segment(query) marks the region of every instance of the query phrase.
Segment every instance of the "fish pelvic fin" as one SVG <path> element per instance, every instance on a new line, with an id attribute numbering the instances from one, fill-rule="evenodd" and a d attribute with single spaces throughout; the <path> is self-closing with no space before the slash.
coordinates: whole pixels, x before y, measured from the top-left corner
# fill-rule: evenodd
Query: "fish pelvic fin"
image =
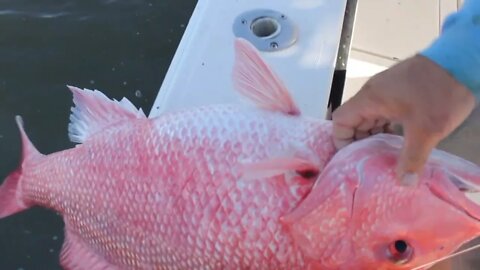
<path id="1" fill-rule="evenodd" d="M 253 45 L 242 38 L 236 38 L 235 43 L 235 60 L 232 75 L 234 88 L 240 93 L 252 101 L 258 106 L 262 108 L 274 111 L 279 111 L 291 115 L 300 115 L 300 111 L 288 90 L 284 84 L 274 72 L 261 57 Z"/>
<path id="2" fill-rule="evenodd" d="M 110 99 L 100 91 L 96 90 L 82 89 L 72 86 L 67 86 L 73 94 L 73 101 L 75 105 L 71 110 L 70 121 L 68 128 L 68 135 L 70 140 L 75 143 L 83 143 L 96 133 L 115 123 L 129 120 L 146 118 L 146 116 L 142 109 L 137 109 L 128 99 L 124 98 L 119 101 Z"/>
<path id="3" fill-rule="evenodd" d="M 272 177 L 283 174 L 287 172 L 292 171 L 306 178 L 310 178 L 317 175 L 319 172 L 319 166 L 311 161 L 305 159 L 293 157 L 290 158 L 286 157 L 278 157 L 250 163 L 246 163 L 242 164 L 238 167 L 243 180 L 251 180 Z"/>
<path id="4" fill-rule="evenodd" d="M 20 132 L 22 147 L 21 165 L 18 169 L 14 171 L 5 179 L 0 187 L 0 219 L 17 213 L 27 209 L 31 207 L 23 202 L 20 186 L 22 177 L 22 171 L 25 166 L 43 156 L 35 147 L 31 142 L 23 128 L 23 121 L 20 116 L 16 116 L 16 122 Z"/>

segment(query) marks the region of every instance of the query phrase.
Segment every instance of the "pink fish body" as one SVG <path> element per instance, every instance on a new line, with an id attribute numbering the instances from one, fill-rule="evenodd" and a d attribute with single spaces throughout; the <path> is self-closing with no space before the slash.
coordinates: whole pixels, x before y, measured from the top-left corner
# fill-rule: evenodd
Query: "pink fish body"
<path id="1" fill-rule="evenodd" d="M 458 170 L 447 164 L 455 159 L 442 151 L 436 153 L 418 187 L 408 189 L 398 186 L 393 176 L 395 154 L 400 146 L 398 137 L 382 135 L 353 144 L 336 154 L 331 137 L 331 122 L 303 116 L 283 84 L 261 59 L 252 46 L 243 40 L 235 40 L 236 58 L 233 75 L 235 88 L 257 106 L 214 105 L 169 113 L 150 119 L 126 100 L 112 101 L 99 92 L 71 87 L 75 103 L 69 128 L 70 140 L 81 143 L 74 148 L 48 155 L 41 155 L 31 143 L 23 130 L 21 119 L 17 118 L 23 141 L 23 159 L 20 168 L 9 176 L 0 188 L 0 217 L 6 217 L 35 205 L 52 208 L 64 217 L 66 238 L 59 263 L 66 269 L 403 269 L 409 269 L 450 253 L 461 244 L 478 234 L 479 207 L 468 203 L 459 188 L 478 181 L 478 167 L 463 160 L 457 160 Z M 430 230 L 439 221 L 445 225 L 443 229 Z M 456 176 L 456 181 L 449 180 L 448 176 Z M 423 239 L 420 233 L 428 233 Z"/>
<path id="2" fill-rule="evenodd" d="M 159 269 L 303 269 L 304 258 L 280 220 L 298 204 L 311 188 L 319 171 L 335 152 L 330 136 L 330 122 L 302 117 L 285 88 L 259 57 L 251 45 L 243 41 L 236 41 L 237 59 L 234 77 L 239 91 L 257 103 L 256 107 L 227 105 L 209 106 L 165 114 L 153 119 L 148 118 L 125 99 L 119 102 L 110 100 L 98 91 L 82 90 L 71 86 L 76 106 L 73 110 L 69 132 L 72 141 L 81 143 L 74 148 L 44 156 L 37 152 L 23 131 L 24 157 L 21 168 L 8 177 L 0 193 L 2 200 L 9 199 L 8 204 L 0 204 L 0 216 L 6 216 L 34 205 L 39 205 L 59 211 L 64 218 L 66 239 L 61 256 L 61 265 L 69 269 Z"/>

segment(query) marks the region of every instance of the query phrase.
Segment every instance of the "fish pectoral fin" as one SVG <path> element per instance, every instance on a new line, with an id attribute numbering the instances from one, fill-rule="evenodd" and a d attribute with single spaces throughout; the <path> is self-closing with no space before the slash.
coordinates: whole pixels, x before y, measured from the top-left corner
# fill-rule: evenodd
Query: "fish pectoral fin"
<path id="1" fill-rule="evenodd" d="M 310 161 L 306 159 L 294 157 L 278 157 L 255 162 L 242 163 L 240 167 L 240 172 L 242 180 L 251 180 L 272 177 L 286 173 L 292 171 L 297 173 L 301 176 L 307 178 L 313 178 L 319 175 L 319 167 L 315 163 Z"/>
<path id="2" fill-rule="evenodd" d="M 289 92 L 284 84 L 273 71 L 262 59 L 253 45 L 241 38 L 235 39 L 235 60 L 232 75 L 233 83 L 236 90 L 262 108 L 274 111 L 279 111 L 291 115 L 300 115 L 300 111 Z"/>
<path id="3" fill-rule="evenodd" d="M 91 248 L 86 245 L 83 240 L 76 236 L 76 234 L 72 232 L 67 229 L 65 236 L 65 241 L 62 248 L 60 256 L 60 264 L 63 269 L 68 270 L 120 270 L 120 268 L 111 264 L 99 255 Z"/>
<path id="4" fill-rule="evenodd" d="M 70 116 L 70 123 L 68 129 L 68 133 L 69 137 L 72 142 L 80 143 L 84 142 L 95 133 L 104 129 L 108 126 L 117 122 L 135 119 L 147 118 L 142 109 L 137 109 L 128 99 L 124 98 L 119 101 L 110 99 L 101 92 L 97 90 L 82 89 L 71 86 L 67 86 L 73 92 L 73 100 L 75 105 L 72 109 L 72 113 Z"/>

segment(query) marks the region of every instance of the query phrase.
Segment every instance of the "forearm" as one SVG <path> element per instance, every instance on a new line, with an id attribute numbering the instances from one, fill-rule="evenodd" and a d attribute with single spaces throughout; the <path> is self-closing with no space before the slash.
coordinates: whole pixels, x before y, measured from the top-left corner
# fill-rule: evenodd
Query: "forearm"
<path id="1" fill-rule="evenodd" d="M 461 83 L 469 89 L 479 100 L 480 96 L 480 0 L 466 0 L 463 8 L 456 13 L 449 16 L 445 22 L 440 37 L 420 54 L 435 62 L 447 71 Z"/>

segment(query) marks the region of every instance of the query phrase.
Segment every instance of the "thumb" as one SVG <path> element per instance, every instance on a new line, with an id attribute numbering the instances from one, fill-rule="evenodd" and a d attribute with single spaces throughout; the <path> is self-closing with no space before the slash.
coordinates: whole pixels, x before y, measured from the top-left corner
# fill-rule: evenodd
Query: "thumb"
<path id="1" fill-rule="evenodd" d="M 423 128 L 413 125 L 407 125 L 405 128 L 405 133 L 404 137 L 405 139 L 403 148 L 401 152 L 397 166 L 397 175 L 402 185 L 415 185 L 418 181 L 418 175 L 427 161 L 432 150 L 440 141 L 439 137 L 434 135 Z"/>

